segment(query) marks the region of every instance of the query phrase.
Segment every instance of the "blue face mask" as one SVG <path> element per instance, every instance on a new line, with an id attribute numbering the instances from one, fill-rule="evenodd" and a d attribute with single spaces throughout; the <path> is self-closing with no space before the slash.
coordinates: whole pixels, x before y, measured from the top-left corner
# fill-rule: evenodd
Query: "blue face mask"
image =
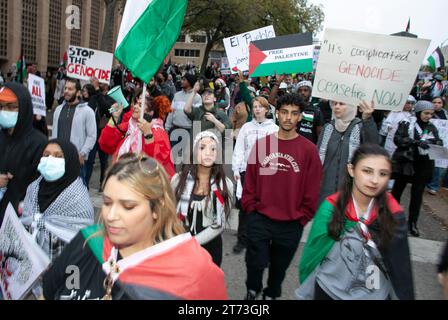
<path id="1" fill-rule="evenodd" d="M 46 181 L 51 182 L 55 181 L 61 178 L 65 173 L 65 159 L 61 158 L 57 158 L 51 156 L 47 157 L 42 157 L 38 166 L 38 170 Z"/>
<path id="2" fill-rule="evenodd" d="M 18 118 L 18 112 L 9 111 L 5 111 L 4 110 L 0 111 L 0 127 L 6 129 L 14 128 L 16 125 Z"/>

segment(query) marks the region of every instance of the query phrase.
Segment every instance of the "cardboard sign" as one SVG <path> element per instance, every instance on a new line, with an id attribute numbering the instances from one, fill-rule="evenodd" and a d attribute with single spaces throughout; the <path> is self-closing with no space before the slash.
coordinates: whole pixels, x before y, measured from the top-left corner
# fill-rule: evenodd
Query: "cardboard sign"
<path id="1" fill-rule="evenodd" d="M 8 204 L 0 231 L 0 286 L 4 300 L 16 300 L 23 299 L 41 274 L 45 271 L 50 262 L 49 258 L 34 240 L 24 227 L 11 204 Z"/>
<path id="2" fill-rule="evenodd" d="M 68 52 L 68 63 L 66 68 L 68 77 L 83 80 L 88 80 L 94 76 L 101 82 L 99 83 L 110 84 L 111 70 L 113 59 L 113 54 L 107 52 L 74 46 L 70 46 Z"/>
<path id="3" fill-rule="evenodd" d="M 227 38 L 223 39 L 224 45 L 229 62 L 229 66 L 233 73 L 236 73 L 236 68 L 242 71 L 249 71 L 249 46 L 250 42 L 258 40 L 273 38 L 275 37 L 275 32 L 273 26 L 268 26 L 237 35 Z"/>
<path id="4" fill-rule="evenodd" d="M 46 116 L 46 104 L 45 87 L 45 83 L 44 79 L 33 74 L 28 74 L 28 89 L 30 93 L 32 99 L 33 109 L 33 113 L 36 115 Z"/>
<path id="5" fill-rule="evenodd" d="M 313 71 L 313 56 L 312 33 L 304 33 L 302 34 L 296 34 L 288 35 L 262 40 L 250 42 L 249 50 L 250 54 L 249 63 L 249 73 L 251 77 L 269 76 L 276 74 L 289 74 L 299 72 L 304 73 Z"/>
<path id="6" fill-rule="evenodd" d="M 430 40 L 376 34 L 336 29 L 326 29 L 324 40 L 321 47 L 312 94 L 316 97 L 335 101 L 339 101 L 356 106 L 363 100 L 373 101 L 376 109 L 384 110 L 401 111 L 410 92 L 430 42 Z"/>

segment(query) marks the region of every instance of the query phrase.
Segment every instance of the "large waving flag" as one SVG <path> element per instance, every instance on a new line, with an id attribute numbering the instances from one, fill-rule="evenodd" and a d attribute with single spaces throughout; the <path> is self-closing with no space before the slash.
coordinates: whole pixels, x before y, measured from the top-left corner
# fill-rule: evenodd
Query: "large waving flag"
<path id="1" fill-rule="evenodd" d="M 128 0 L 126 4 L 118 37 L 117 46 L 115 52 L 115 57 L 127 68 L 131 71 L 133 75 L 148 83 L 157 71 L 166 56 L 170 51 L 179 36 L 183 22 L 187 6 L 187 0 Z"/>
<path id="2" fill-rule="evenodd" d="M 437 47 L 437 48 L 428 59 L 427 59 L 430 66 L 433 70 L 436 70 L 437 68 L 441 68 L 445 67 L 445 59 L 441 50 L 440 47 Z"/>

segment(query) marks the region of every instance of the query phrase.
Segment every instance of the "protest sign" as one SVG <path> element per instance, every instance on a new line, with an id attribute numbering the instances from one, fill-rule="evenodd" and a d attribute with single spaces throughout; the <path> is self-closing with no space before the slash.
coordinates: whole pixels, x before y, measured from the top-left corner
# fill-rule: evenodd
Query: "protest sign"
<path id="1" fill-rule="evenodd" d="M 249 73 L 251 77 L 269 76 L 276 74 L 289 74 L 299 72 L 304 73 L 313 71 L 313 53 L 314 47 L 312 44 L 312 33 L 305 33 L 299 34 L 288 35 L 262 40 L 251 42 L 249 48 Z"/>
<path id="2" fill-rule="evenodd" d="M 221 60 L 221 64 L 220 71 L 222 75 L 229 75 L 231 74 L 231 70 L 229 64 L 228 58 L 226 57 L 222 57 Z"/>
<path id="3" fill-rule="evenodd" d="M 32 99 L 33 109 L 33 113 L 36 115 L 46 116 L 46 106 L 45 87 L 45 83 L 44 79 L 33 74 L 28 74 L 28 89 L 30 93 Z"/>
<path id="4" fill-rule="evenodd" d="M 448 149 L 442 146 L 431 144 L 429 144 L 428 154 L 430 159 L 435 160 L 444 160 L 448 159 Z"/>
<path id="5" fill-rule="evenodd" d="M 227 38 L 223 39 L 224 45 L 229 62 L 229 66 L 232 70 L 233 73 L 236 73 L 236 68 L 242 71 L 249 71 L 249 46 L 250 42 L 258 40 L 273 38 L 275 37 L 275 32 L 273 26 L 269 26 L 261 28 L 237 35 Z"/>
<path id="6" fill-rule="evenodd" d="M 113 54 L 110 53 L 92 49 L 74 46 L 70 46 L 68 52 L 68 63 L 66 68 L 67 72 L 67 77 L 84 80 L 88 80 L 94 76 L 101 82 L 99 83 L 110 84 L 111 70 L 113 59 Z"/>
<path id="7" fill-rule="evenodd" d="M 50 262 L 48 257 L 34 240 L 24 227 L 11 204 L 8 204 L 0 231 L 0 286 L 4 299 L 9 300 L 18 300 L 24 298 L 38 278 L 46 269 Z"/>
<path id="8" fill-rule="evenodd" d="M 444 148 L 448 147 L 448 120 L 438 119 L 431 119 L 430 122 L 431 122 L 435 125 L 438 130 L 439 136 L 443 141 Z M 436 167 L 443 168 L 448 168 L 448 158 L 442 158 L 436 159 L 435 164 Z"/>
<path id="9" fill-rule="evenodd" d="M 336 29 L 326 29 L 319 56 L 313 89 L 313 96 L 325 99 L 344 102 L 348 104 L 358 105 L 362 100 L 373 101 L 376 109 L 384 110 L 401 111 L 410 92 L 430 42 L 430 40 L 376 34 Z"/>

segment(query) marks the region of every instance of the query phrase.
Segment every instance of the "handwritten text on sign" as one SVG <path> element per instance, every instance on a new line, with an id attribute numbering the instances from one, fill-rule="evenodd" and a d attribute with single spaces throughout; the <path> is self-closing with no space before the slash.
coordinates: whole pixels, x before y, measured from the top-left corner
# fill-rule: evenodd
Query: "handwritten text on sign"
<path id="1" fill-rule="evenodd" d="M 32 74 L 28 74 L 28 89 L 30 93 L 32 100 L 33 110 L 33 114 L 42 116 L 46 117 L 46 106 L 45 87 L 45 83 L 43 78 L 36 76 Z"/>
<path id="2" fill-rule="evenodd" d="M 391 36 L 335 29 L 327 29 L 321 49 L 313 89 L 313 96 L 325 99 L 343 102 L 357 106 L 361 100 L 374 101 L 375 109 L 401 111 L 411 90 L 413 84 L 430 42 L 430 40 Z"/>
<path id="3" fill-rule="evenodd" d="M 249 46 L 250 42 L 264 39 L 273 38 L 275 37 L 275 32 L 273 26 L 268 26 L 266 27 L 260 28 L 249 32 L 237 35 L 227 38 L 223 39 L 224 44 L 231 70 L 235 67 L 242 71 L 249 71 Z"/>
<path id="4" fill-rule="evenodd" d="M 92 77 L 98 78 L 101 83 L 109 84 L 110 80 L 113 57 L 111 53 L 85 48 L 73 46 L 69 47 L 68 55 L 67 76 L 70 77 L 83 80 L 88 80 Z"/>

